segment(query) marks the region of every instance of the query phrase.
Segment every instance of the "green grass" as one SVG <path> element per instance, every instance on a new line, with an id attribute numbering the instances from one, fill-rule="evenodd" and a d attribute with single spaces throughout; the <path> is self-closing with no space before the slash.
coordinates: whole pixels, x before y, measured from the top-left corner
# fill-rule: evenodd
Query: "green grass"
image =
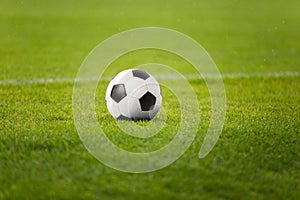
<path id="1" fill-rule="evenodd" d="M 227 98 L 227 113 L 223 131 L 213 151 L 202 160 L 197 157 L 210 120 L 210 100 L 208 91 L 202 79 L 190 81 L 197 95 L 201 111 L 201 121 L 195 141 L 186 153 L 172 165 L 155 172 L 143 174 L 123 173 L 107 167 L 99 162 L 88 153 L 77 135 L 72 114 L 72 83 L 30 84 L 0 84 L 0 199 L 300 199 L 300 79 L 299 75 L 288 77 L 224 78 Z M 222 73 L 239 73 L 300 72 L 300 28 L 300 4 L 297 0 L 281 1 L 264 0 L 259 2 L 243 1 L 166 1 L 90 1 L 0 1 L 0 79 L 2 83 L 8 80 L 29 80 L 41 78 L 74 78 L 81 63 L 88 54 L 97 44 L 113 34 L 132 28 L 148 26 L 158 26 L 170 28 L 183 32 L 200 42 L 212 56 Z M 171 140 L 178 121 L 178 105 L 175 97 L 164 87 L 164 106 L 168 114 L 168 129 L 150 139 L 137 139 L 118 132 L 114 121 L 107 112 L 102 98 L 97 99 L 96 104 L 99 123 L 105 124 L 108 137 L 122 148 L 133 151 L 145 151 L 159 149 Z M 189 66 L 176 56 L 150 50 L 130 54 L 112 64 L 111 69 L 133 67 L 144 62 L 155 61 L 170 65 L 187 73 L 191 73 Z M 98 92 L 100 97 L 108 82 L 98 86 Z"/>

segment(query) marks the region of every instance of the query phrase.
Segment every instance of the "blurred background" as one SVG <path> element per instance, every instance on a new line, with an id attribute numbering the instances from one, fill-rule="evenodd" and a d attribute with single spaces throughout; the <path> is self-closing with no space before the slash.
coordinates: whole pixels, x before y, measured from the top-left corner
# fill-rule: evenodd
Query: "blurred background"
<path id="1" fill-rule="evenodd" d="M 113 1 L 102 0 L 98 1 L 89 0 L 83 1 L 40 1 L 27 0 L 23 1 L 1 1 L 0 13 L 1 37 L 0 42 L 1 70 L 0 79 L 13 79 L 59 77 L 75 77 L 77 69 L 90 51 L 99 43 L 110 36 L 125 30 L 139 27 L 154 26 L 170 28 L 185 33 L 196 40 L 210 53 L 222 73 L 240 72 L 287 71 L 298 71 L 300 60 L 300 45 L 299 14 L 300 5 L 298 1 L 273 1 L 269 0 L 257 1 L 230 0 L 220 1 L 216 0 L 208 1 L 197 1 L 193 0 L 181 1 L 135 1 L 131 0 Z"/>

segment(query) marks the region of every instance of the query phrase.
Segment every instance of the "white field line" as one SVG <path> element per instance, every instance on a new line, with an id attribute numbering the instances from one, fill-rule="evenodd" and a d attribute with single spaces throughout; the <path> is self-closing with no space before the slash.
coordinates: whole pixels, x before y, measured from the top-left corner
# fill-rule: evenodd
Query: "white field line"
<path id="1" fill-rule="evenodd" d="M 222 78 L 225 79 L 247 78 L 254 78 L 258 77 L 265 78 L 294 77 L 298 77 L 300 76 L 300 72 L 269 72 L 263 73 L 255 72 L 253 73 L 228 73 L 222 74 Z M 0 85 L 33 85 L 57 83 L 74 83 L 75 79 L 76 78 L 42 78 L 38 79 L 28 79 L 20 80 L 14 79 L 4 80 L 0 80 Z M 178 76 L 177 75 L 169 74 L 163 74 L 165 75 L 160 75 L 154 76 L 159 80 L 178 80 Z M 197 80 L 202 78 L 199 75 L 195 74 L 187 74 L 189 75 L 185 75 L 185 78 L 189 80 Z M 98 77 L 93 77 L 89 78 L 81 79 L 76 79 L 76 81 L 85 82 L 89 82 L 98 81 Z M 220 75 L 216 74 L 205 74 L 204 76 L 207 78 L 211 79 L 215 79 L 220 78 Z M 101 80 L 107 81 L 112 79 L 109 77 L 103 77 Z"/>

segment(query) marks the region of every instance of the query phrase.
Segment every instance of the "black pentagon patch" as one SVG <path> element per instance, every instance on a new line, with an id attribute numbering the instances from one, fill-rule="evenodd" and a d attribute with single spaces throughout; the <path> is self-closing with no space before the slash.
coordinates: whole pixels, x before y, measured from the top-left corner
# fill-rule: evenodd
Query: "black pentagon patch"
<path id="1" fill-rule="evenodd" d="M 133 70 L 132 72 L 134 77 L 137 77 L 145 80 L 150 77 L 150 75 L 144 71 L 140 70 Z"/>
<path id="2" fill-rule="evenodd" d="M 141 121 L 150 121 L 151 120 L 150 117 L 142 117 L 144 118 L 138 117 L 140 118 L 134 119 L 132 120 L 136 122 Z"/>
<path id="3" fill-rule="evenodd" d="M 126 97 L 127 94 L 126 93 L 124 84 L 116 84 L 118 85 L 114 85 L 111 92 L 111 95 L 110 95 L 112 99 L 118 103 L 125 97 Z"/>
<path id="4" fill-rule="evenodd" d="M 149 92 L 148 92 L 142 96 L 139 100 L 141 107 L 142 111 L 149 111 L 153 109 L 156 102 L 156 99 L 154 95 Z"/>
<path id="5" fill-rule="evenodd" d="M 117 117 L 117 120 L 130 120 L 132 119 L 125 116 L 121 115 Z"/>

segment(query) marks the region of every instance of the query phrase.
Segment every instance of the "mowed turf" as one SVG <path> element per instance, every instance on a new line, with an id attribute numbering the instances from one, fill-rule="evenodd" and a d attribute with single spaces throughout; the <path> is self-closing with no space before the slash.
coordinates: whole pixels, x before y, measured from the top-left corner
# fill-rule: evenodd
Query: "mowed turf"
<path id="1" fill-rule="evenodd" d="M 2 1 L 0 8 L 0 188 L 0 199 L 242 199 L 300 199 L 300 190 L 300 77 L 300 30 L 298 26 L 300 19 L 300 3 L 296 1 L 262 1 L 254 3 L 245 1 L 216 1 L 135 1 L 40 1 Z M 207 49 L 223 74 L 232 74 L 232 78 L 224 78 L 227 100 L 227 109 L 225 125 L 217 144 L 207 157 L 199 160 L 198 153 L 209 124 L 210 114 L 210 99 L 208 91 L 203 80 L 189 80 L 197 95 L 201 112 L 201 121 L 195 141 L 186 153 L 172 165 L 155 172 L 143 174 L 123 173 L 107 167 L 99 162 L 89 154 L 77 135 L 72 114 L 72 94 L 73 84 L 69 82 L 41 84 L 30 83 L 27 81 L 43 78 L 75 78 L 77 71 L 85 57 L 97 44 L 113 34 L 132 28 L 146 26 L 158 26 L 176 29 L 194 38 Z M 95 99 L 99 124 L 107 124 L 105 129 L 108 137 L 122 148 L 133 151 L 144 151 L 158 149 L 168 143 L 174 135 L 173 129 L 179 121 L 178 103 L 175 97 L 168 89 L 163 87 L 164 107 L 167 111 L 169 129 L 154 137 L 147 139 L 137 139 L 118 132 L 113 119 L 108 113 L 100 97 L 109 82 L 100 82 L 98 88 L 99 99 Z M 149 51 L 132 54 L 114 63 L 110 69 L 133 67 L 144 62 L 158 61 L 180 69 L 182 73 L 190 74 L 189 67 L 177 57 L 159 52 Z M 241 78 L 241 74 L 259 74 L 259 77 Z M 279 77 L 267 75 L 271 72 L 279 75 Z M 290 76 L 280 76 L 284 72 L 289 72 Z M 22 84 L 15 80 L 23 80 Z"/>

